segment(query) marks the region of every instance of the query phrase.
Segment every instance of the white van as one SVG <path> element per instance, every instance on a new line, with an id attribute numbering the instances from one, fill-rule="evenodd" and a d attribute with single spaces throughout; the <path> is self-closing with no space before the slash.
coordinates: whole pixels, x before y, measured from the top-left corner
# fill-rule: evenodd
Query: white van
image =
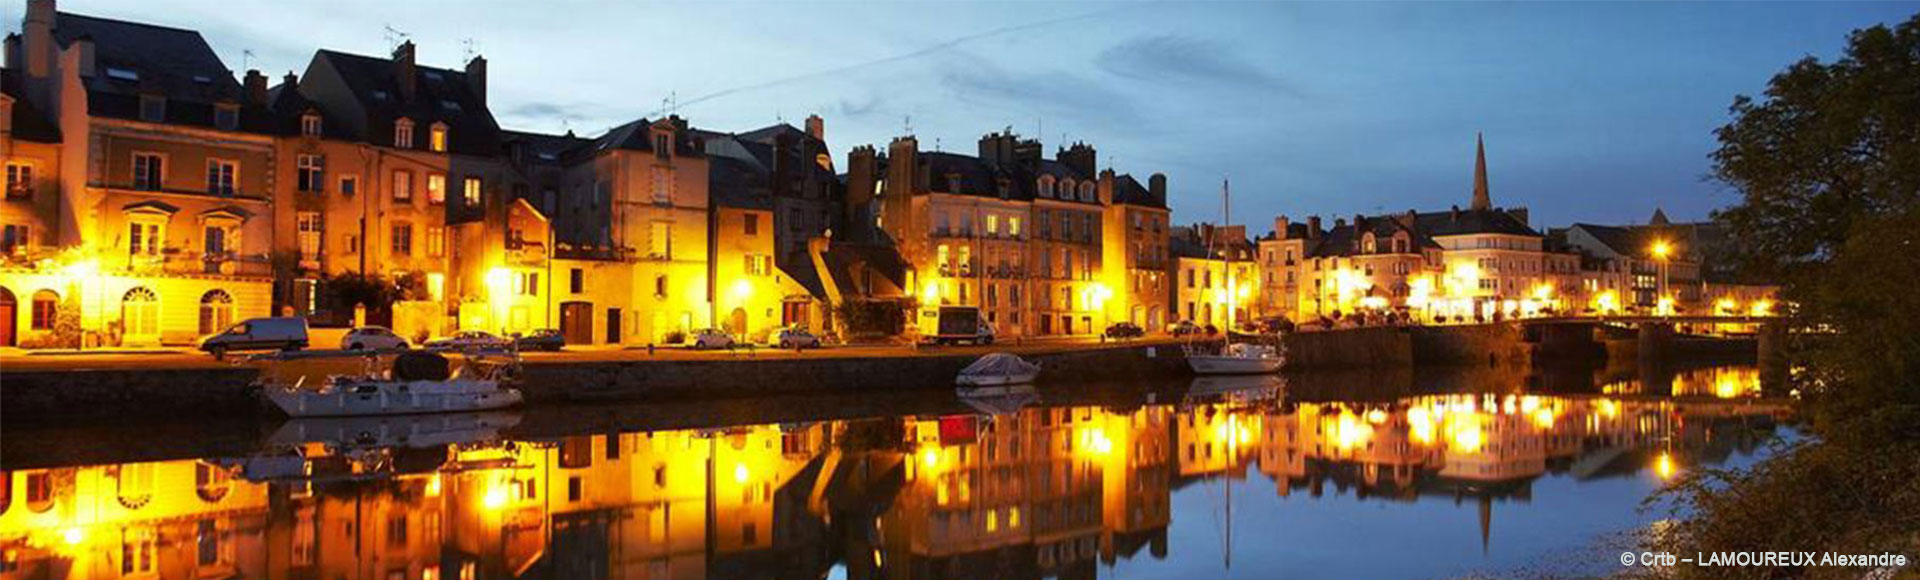
<path id="1" fill-rule="evenodd" d="M 218 360 L 229 350 L 298 350 L 308 346 L 308 324 L 304 317 L 271 317 L 250 319 L 235 325 L 225 331 L 205 338 L 200 345 L 200 349 L 211 354 Z"/>

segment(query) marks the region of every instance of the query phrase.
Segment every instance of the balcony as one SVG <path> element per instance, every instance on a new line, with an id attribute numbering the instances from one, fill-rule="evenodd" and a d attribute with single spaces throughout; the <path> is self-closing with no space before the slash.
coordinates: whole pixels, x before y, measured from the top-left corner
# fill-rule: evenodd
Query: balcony
<path id="1" fill-rule="evenodd" d="M 211 254 L 169 248 L 159 255 L 134 255 L 129 257 L 128 270 L 136 274 L 142 273 L 176 275 L 207 276 L 269 277 L 273 275 L 271 263 L 263 256 L 234 254 L 230 252 Z"/>
<path id="2" fill-rule="evenodd" d="M 514 265 L 542 265 L 547 261 L 549 254 L 544 243 L 509 239 L 506 243 L 506 263 Z"/>

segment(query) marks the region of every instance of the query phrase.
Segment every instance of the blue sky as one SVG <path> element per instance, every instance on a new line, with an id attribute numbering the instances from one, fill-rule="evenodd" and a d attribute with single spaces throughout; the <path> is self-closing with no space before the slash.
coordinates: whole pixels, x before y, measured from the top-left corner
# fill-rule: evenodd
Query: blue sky
<path id="1" fill-rule="evenodd" d="M 1101 163 L 1135 175 L 1168 173 L 1176 221 L 1218 220 L 1221 178 L 1233 180 L 1234 221 L 1265 232 L 1272 216 L 1442 209 L 1469 199 L 1475 132 L 1485 132 L 1495 204 L 1530 206 L 1536 227 L 1573 221 L 1642 223 L 1657 205 L 1678 219 L 1702 218 L 1736 196 L 1706 178 L 1714 128 L 1724 123 L 1733 95 L 1757 93 L 1771 75 L 1805 55 L 1831 59 L 1852 29 L 1904 20 L 1920 10 L 1920 3 L 1727 3 L 785 2 L 773 3 L 483 2 L 61 0 L 61 10 L 200 29 L 236 71 L 249 62 L 273 76 L 302 70 L 316 47 L 384 55 L 390 26 L 411 36 L 425 64 L 458 68 L 468 43 L 489 59 L 492 107 L 505 127 L 589 133 L 659 111 L 671 94 L 693 124 L 719 130 L 745 130 L 820 113 L 837 160 L 854 144 L 884 144 L 910 127 L 924 147 L 972 153 L 979 135 L 1006 127 L 1042 138 L 1049 155 L 1063 142 L 1086 140 L 1099 148 Z M 4 17 L 16 27 L 22 5 L 13 1 Z"/>

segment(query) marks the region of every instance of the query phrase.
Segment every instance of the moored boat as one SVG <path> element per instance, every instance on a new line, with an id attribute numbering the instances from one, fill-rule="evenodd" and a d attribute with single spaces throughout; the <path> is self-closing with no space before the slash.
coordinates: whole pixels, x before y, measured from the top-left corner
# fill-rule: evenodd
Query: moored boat
<path id="1" fill-rule="evenodd" d="M 522 392 L 507 385 L 518 366 L 518 358 L 509 353 L 506 362 L 480 355 L 469 355 L 464 364 L 448 373 L 445 358 L 436 353 L 410 352 L 395 358 L 392 367 L 383 371 L 372 369 L 360 376 L 331 375 L 316 388 L 305 387 L 303 380 L 290 385 L 262 385 L 266 397 L 285 413 L 295 417 L 360 416 L 482 411 L 516 406 L 523 402 Z"/>
<path id="2" fill-rule="evenodd" d="M 1025 384 L 1033 382 L 1041 370 L 1040 366 L 1009 353 L 991 353 L 982 357 L 961 371 L 956 379 L 956 385 L 972 387 L 997 386 Z"/>
<path id="3" fill-rule="evenodd" d="M 1285 359 L 1284 353 L 1276 346 L 1242 342 L 1229 344 L 1216 354 L 1197 352 L 1190 348 L 1187 353 L 1186 359 L 1190 367 L 1196 374 L 1206 375 L 1257 374 L 1275 373 L 1284 363 Z"/>

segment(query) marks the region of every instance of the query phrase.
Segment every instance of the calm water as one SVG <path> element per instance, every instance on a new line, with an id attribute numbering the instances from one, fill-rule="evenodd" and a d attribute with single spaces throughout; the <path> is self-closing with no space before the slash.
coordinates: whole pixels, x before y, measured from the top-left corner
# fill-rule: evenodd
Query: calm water
<path id="1" fill-rule="evenodd" d="M 1516 573 L 1537 569 L 1606 572 L 1618 565 L 1596 545 L 1662 517 L 1639 507 L 1667 478 L 1704 465 L 1747 465 L 1780 435 L 1783 404 L 1763 397 L 1751 368 L 1717 367 L 1670 373 L 1496 370 L 1297 377 L 1102 387 L 1073 386 L 957 395 L 941 388 L 872 395 L 693 404 L 537 408 L 507 413 L 398 419 L 99 427 L 7 434 L 0 491 L 0 578 L 182 578 L 402 579 L 543 578 L 1414 578 Z"/>

